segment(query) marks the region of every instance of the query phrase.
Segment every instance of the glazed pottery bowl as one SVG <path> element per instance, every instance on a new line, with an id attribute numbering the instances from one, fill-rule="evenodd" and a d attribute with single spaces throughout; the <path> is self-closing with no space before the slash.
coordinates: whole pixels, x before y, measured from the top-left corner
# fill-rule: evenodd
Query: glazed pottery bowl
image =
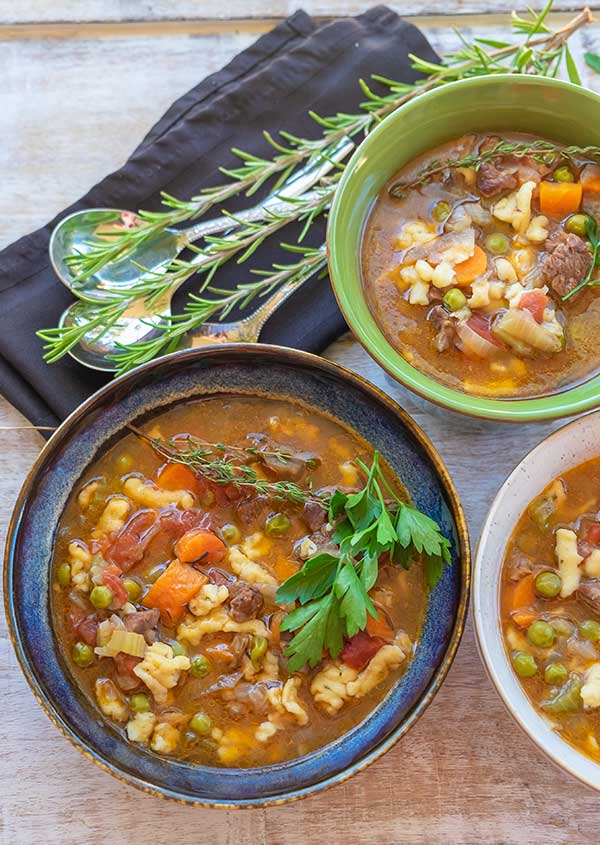
<path id="1" fill-rule="evenodd" d="M 121 377 L 91 397 L 66 420 L 43 449 L 19 496 L 10 526 L 5 559 L 5 597 L 10 630 L 19 660 L 36 697 L 52 720 L 81 751 L 107 771 L 147 791 L 198 804 L 231 807 L 250 806 L 290 800 L 338 782 L 369 764 L 402 737 L 431 701 L 451 665 L 463 629 L 469 585 L 469 547 L 465 521 L 454 487 L 437 453 L 418 426 L 392 401 L 361 378 L 315 356 L 287 349 L 249 344 L 181 352 L 155 361 Z M 404 483 L 415 505 L 440 523 L 443 533 L 452 540 L 452 562 L 429 598 L 422 634 L 408 671 L 364 721 L 336 741 L 304 757 L 268 767 L 252 769 L 212 768 L 164 758 L 125 741 L 112 723 L 106 722 L 74 683 L 55 640 L 51 620 L 49 569 L 56 528 L 69 493 L 91 462 L 116 441 L 128 422 L 163 411 L 178 402 L 231 392 L 288 399 L 334 417 L 377 448 Z"/>
<path id="2" fill-rule="evenodd" d="M 418 97 L 384 119 L 357 149 L 347 166 L 336 193 L 329 220 L 328 243 L 331 280 L 340 308 L 356 337 L 377 362 L 395 379 L 422 397 L 444 407 L 470 415 L 497 420 L 530 421 L 558 418 L 594 408 L 600 396 L 600 375 L 558 393 L 540 398 L 518 399 L 493 399 L 473 396 L 447 387 L 416 369 L 386 340 L 369 309 L 363 290 L 361 274 L 361 244 L 365 223 L 379 191 L 392 175 L 417 156 L 440 144 L 472 131 L 518 131 L 531 133 L 569 144 L 600 144 L 600 96 L 579 86 L 540 77 L 499 75 L 455 82 Z"/>
<path id="3" fill-rule="evenodd" d="M 473 612 L 476 632 L 480 651 L 490 677 L 508 709 L 518 723 L 532 739 L 556 764 L 593 788 L 600 790 L 600 765 L 580 753 L 553 731 L 530 703 L 512 669 L 503 642 L 499 613 L 500 576 L 504 550 L 519 518 L 532 499 L 542 492 L 552 480 L 563 473 L 600 454 L 600 411 L 575 420 L 546 438 L 525 457 L 503 484 L 489 512 L 483 528 L 474 566 L 473 583 Z"/>

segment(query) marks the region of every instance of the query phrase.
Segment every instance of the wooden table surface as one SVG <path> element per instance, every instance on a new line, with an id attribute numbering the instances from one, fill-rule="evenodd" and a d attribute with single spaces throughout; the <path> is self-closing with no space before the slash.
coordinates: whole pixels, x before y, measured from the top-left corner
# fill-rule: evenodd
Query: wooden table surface
<path id="1" fill-rule="evenodd" d="M 0 626 L 0 659 L 2 764 L 0 768 L 0 828 L 3 845 L 26 843 L 156 842 L 269 843 L 419 843 L 552 843 L 599 842 L 600 799 L 552 766 L 519 730 L 502 706 L 481 665 L 470 621 L 448 679 L 427 713 L 403 741 L 364 773 L 320 795 L 284 807 L 243 811 L 215 811 L 180 806 L 136 792 L 93 766 L 61 737 L 36 704 L 19 669 L 2 619 Z M 230 0 L 222 5 L 204 0 L 59 0 L 0 0 L 0 178 L 0 247 L 45 222 L 123 160 L 144 133 L 173 100 L 296 7 L 294 0 Z M 464 501 L 474 547 L 483 518 L 500 483 L 527 451 L 559 424 L 511 426 L 481 423 L 438 412 L 391 382 L 348 335 L 325 352 L 326 356 L 359 372 L 392 394 L 431 436 L 450 470 Z M 487 15 L 489 0 L 408 0 L 394 6 L 419 24 L 439 51 L 458 42 L 452 28 L 491 37 L 506 33 L 506 15 Z M 37 432 L 0 432 L 0 540 L 4 534 L 19 486 L 43 442 Z M 372 3 L 340 0 L 305 0 L 304 9 L 318 16 L 361 12 Z M 572 45 L 577 58 L 585 48 L 600 52 L 600 27 L 589 27 Z M 0 397 L 0 426 L 26 423 L 11 405 Z M 512 0 L 494 0 L 494 12 L 507 12 Z M 600 78 L 583 73 L 586 84 L 599 89 Z M 573 0 L 561 0 L 554 8 L 573 9 Z"/>

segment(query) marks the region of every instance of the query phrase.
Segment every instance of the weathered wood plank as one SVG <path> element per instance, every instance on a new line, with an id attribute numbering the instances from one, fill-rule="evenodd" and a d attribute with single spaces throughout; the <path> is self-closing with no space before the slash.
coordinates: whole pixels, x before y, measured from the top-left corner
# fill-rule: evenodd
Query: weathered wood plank
<path id="1" fill-rule="evenodd" d="M 317 16 L 330 16 L 356 14 L 374 5 L 373 0 L 305 0 L 301 3 L 291 0 L 231 0 L 223 5 L 205 0 L 152 0 L 142 4 L 135 0 L 88 0 L 84 3 L 79 0 L 62 0 L 50 3 L 45 0 L 21 0 L 17 3 L 7 0 L 0 3 L 0 23 L 10 24 L 17 23 L 88 22 L 97 21 L 142 21 L 255 18 L 268 17 L 284 17 L 294 12 L 300 7 L 310 14 Z M 392 2 L 387 4 L 404 15 L 445 14 L 449 9 L 444 0 L 406 0 L 402 3 Z M 458 14 L 490 12 L 491 8 L 487 0 L 454 0 L 451 11 Z M 526 7 L 525 3 L 515 3 L 511 0 L 496 0 L 493 5 L 493 12 L 509 12 L 515 7 Z M 568 11 L 581 7 L 575 0 L 555 0 L 554 9 Z M 588 4 L 594 9 L 599 6 L 595 1 Z M 543 3 L 532 4 L 541 8 Z"/>
<path id="2" fill-rule="evenodd" d="M 0 248 L 49 219 L 123 161 L 144 133 L 175 99 L 209 73 L 215 71 L 258 36 L 256 30 L 243 28 L 223 35 L 182 31 L 171 34 L 130 33 L 125 26 L 116 37 L 89 38 L 86 34 L 67 39 L 11 39 L 2 44 L 2 81 L 0 121 L 3 141 L 0 151 L 0 165 L 3 176 L 2 207 L 10 211 L 0 216 Z M 459 42 L 452 28 L 457 22 L 457 18 L 418 21 L 440 54 L 456 48 Z M 600 78 L 581 62 L 582 49 L 600 50 L 600 26 L 592 26 L 573 37 L 572 49 L 579 62 L 585 84 L 593 85 Z M 486 17 L 468 17 L 460 21 L 461 32 L 468 37 L 474 34 L 491 38 L 506 37 L 506 30 Z"/>

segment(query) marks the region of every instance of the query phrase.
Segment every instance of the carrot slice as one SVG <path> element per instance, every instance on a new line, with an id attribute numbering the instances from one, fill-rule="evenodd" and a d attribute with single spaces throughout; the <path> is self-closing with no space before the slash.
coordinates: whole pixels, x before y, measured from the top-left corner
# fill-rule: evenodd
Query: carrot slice
<path id="1" fill-rule="evenodd" d="M 531 610 L 525 608 L 513 612 L 510 617 L 518 627 L 522 629 L 528 628 L 538 617 L 538 614 Z"/>
<path id="2" fill-rule="evenodd" d="M 177 557 L 182 563 L 192 563 L 200 560 L 203 564 L 217 564 L 223 559 L 226 553 L 226 545 L 211 531 L 199 528 L 189 530 L 176 542 L 174 550 Z"/>
<path id="3" fill-rule="evenodd" d="M 177 623 L 183 615 L 185 606 L 208 580 L 206 576 L 188 564 L 175 559 L 155 582 L 142 600 L 145 607 L 159 609 L 162 621 L 167 625 L 171 626 Z"/>
<path id="4" fill-rule="evenodd" d="M 533 574 L 529 574 L 519 580 L 512 588 L 508 595 L 510 610 L 515 611 L 533 604 L 535 600 L 535 587 Z"/>
<path id="5" fill-rule="evenodd" d="M 367 614 L 367 620 L 366 631 L 370 636 L 390 641 L 394 639 L 394 631 L 389 624 L 383 613 L 379 612 L 377 618 L 373 618 L 370 614 Z"/>
<path id="6" fill-rule="evenodd" d="M 462 285 L 469 284 L 486 271 L 488 261 L 487 256 L 483 249 L 475 244 L 473 255 L 465 260 L 455 265 L 456 280 L 457 284 Z"/>
<path id="7" fill-rule="evenodd" d="M 582 185 L 578 182 L 569 183 L 567 182 L 563 183 L 542 181 L 539 186 L 540 206 L 540 210 L 543 214 L 560 219 L 579 210 L 582 198 Z"/>
<path id="8" fill-rule="evenodd" d="M 196 477 L 190 469 L 182 464 L 169 463 L 161 467 L 157 475 L 157 483 L 160 488 L 168 490 L 187 490 L 196 491 L 198 486 Z"/>

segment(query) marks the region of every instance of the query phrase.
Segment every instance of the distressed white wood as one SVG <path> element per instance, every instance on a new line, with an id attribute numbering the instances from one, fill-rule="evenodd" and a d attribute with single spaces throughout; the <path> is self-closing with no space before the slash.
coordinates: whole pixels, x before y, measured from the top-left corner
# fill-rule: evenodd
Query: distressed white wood
<path id="1" fill-rule="evenodd" d="M 115 842 L 121 845 L 168 842 L 259 843 L 302 845 L 309 843 L 465 843 L 596 843 L 598 838 L 599 799 L 554 768 L 516 728 L 487 679 L 476 650 L 470 622 L 449 679 L 424 717 L 397 747 L 363 774 L 317 797 L 285 807 L 250 811 L 208 811 L 178 806 L 139 793 L 104 774 L 75 751 L 51 725 L 33 699 L 17 665 L 2 618 L 0 622 L 0 688 L 2 692 L 1 845 Z M 171 100 L 237 52 L 256 35 L 257 25 L 245 22 L 191 38 L 184 25 L 177 33 L 135 32 L 125 26 L 95 37 L 85 27 L 66 38 L 8 40 L 1 44 L 0 144 L 0 246 L 39 225 L 118 164 Z M 436 410 L 394 385 L 351 338 L 345 337 L 325 354 L 387 389 L 413 415 L 437 445 L 459 487 L 475 544 L 484 515 L 500 483 L 519 459 L 557 424 L 513 426 L 475 422 Z M 70 14 L 152 18 L 158 15 L 208 14 L 206 3 L 63 2 L 22 2 L 0 3 L 0 15 L 65 18 Z M 42 442 L 38 433 L 0 431 L 0 538 L 2 542 L 17 491 Z M 251 6 L 264 13 L 279 14 L 294 5 L 232 1 L 222 10 L 231 16 Z M 450 20 L 426 30 L 438 50 L 451 44 Z M 0 400 L 0 426 L 24 422 L 5 400 Z M 304 5 L 313 10 L 355 10 L 358 3 L 312 2 Z M 498 28 L 467 17 L 460 28 L 497 36 Z M 585 32 L 586 44 L 599 52 L 598 32 Z M 453 11 L 467 6 L 453 3 Z"/>
<path id="2" fill-rule="evenodd" d="M 77 22 L 108 21 L 141 21 L 255 18 L 288 16 L 300 7 L 314 16 L 328 16 L 356 14 L 374 5 L 373 0 L 306 0 L 300 3 L 295 0 L 231 0 L 223 5 L 209 0 L 120 0 L 62 0 L 55 2 L 44 0 L 0 0 L 0 23 Z M 482 13 L 511 11 L 516 5 L 510 0 L 495 0 L 493 5 L 485 0 L 454 0 L 451 8 L 442 0 L 405 0 L 405 2 L 390 2 L 386 4 L 403 15 Z M 579 8 L 577 0 L 555 0 L 554 9 L 568 11 Z M 531 3 L 535 8 L 542 8 L 542 3 Z M 590 8 L 598 7 L 597 2 L 590 2 Z"/>

